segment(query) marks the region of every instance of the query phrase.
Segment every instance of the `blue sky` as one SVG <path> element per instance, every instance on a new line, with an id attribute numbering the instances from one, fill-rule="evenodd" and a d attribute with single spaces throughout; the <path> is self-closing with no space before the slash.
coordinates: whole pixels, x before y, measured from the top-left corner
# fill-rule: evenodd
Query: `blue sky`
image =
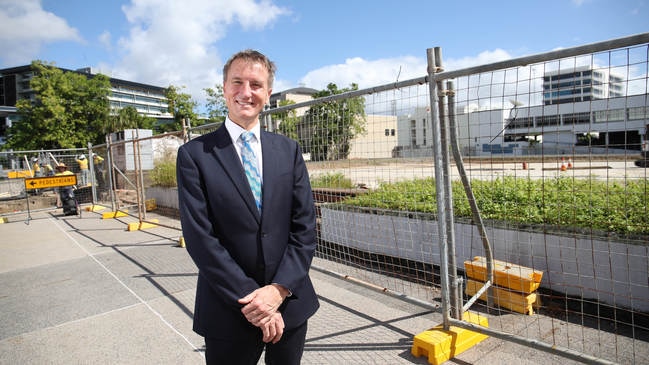
<path id="1" fill-rule="evenodd" d="M 268 0 L 0 0 L 0 68 L 27 64 L 36 59 L 54 63 L 60 67 L 71 69 L 89 67 L 108 76 L 165 87 L 170 85 L 183 86 L 199 103 L 205 96 L 201 89 L 222 83 L 221 67 L 230 54 L 245 48 L 256 48 L 268 55 L 278 66 L 274 92 L 302 85 L 322 90 L 331 81 L 343 88 L 353 82 L 364 88 L 422 76 L 426 73 L 426 48 L 441 46 L 446 69 L 455 69 L 631 35 L 649 31 L 649 0 L 568 0 L 436 1 L 332 0 L 326 1 Z"/>

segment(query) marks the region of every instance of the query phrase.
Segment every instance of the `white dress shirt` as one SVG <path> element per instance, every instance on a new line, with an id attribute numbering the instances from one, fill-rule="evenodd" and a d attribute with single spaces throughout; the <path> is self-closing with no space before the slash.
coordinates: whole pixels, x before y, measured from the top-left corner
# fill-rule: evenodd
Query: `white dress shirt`
<path id="1" fill-rule="evenodd" d="M 246 130 L 229 119 L 229 117 L 226 117 L 225 126 L 231 138 L 236 150 L 240 160 L 243 163 L 241 155 L 242 143 L 240 139 L 240 135 Z M 255 135 L 255 139 L 252 141 L 250 143 L 253 150 L 257 159 L 257 164 L 262 182 L 263 184 L 263 159 L 261 146 L 260 139 L 260 124 L 258 123 L 250 131 Z"/>

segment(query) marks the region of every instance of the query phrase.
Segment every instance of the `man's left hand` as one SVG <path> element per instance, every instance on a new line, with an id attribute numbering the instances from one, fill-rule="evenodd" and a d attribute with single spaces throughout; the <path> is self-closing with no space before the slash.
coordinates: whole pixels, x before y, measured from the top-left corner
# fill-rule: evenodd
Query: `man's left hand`
<path id="1" fill-rule="evenodd" d="M 241 310 L 248 321 L 257 327 L 261 327 L 270 321 L 272 316 L 277 310 L 282 303 L 288 292 L 286 289 L 276 284 L 271 284 L 257 289 L 246 296 L 238 300 L 239 303 L 244 305 Z"/>

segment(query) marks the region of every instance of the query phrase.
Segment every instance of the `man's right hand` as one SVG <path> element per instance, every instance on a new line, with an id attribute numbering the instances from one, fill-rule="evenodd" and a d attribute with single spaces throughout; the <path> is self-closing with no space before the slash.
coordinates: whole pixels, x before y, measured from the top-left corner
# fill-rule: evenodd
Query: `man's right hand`
<path id="1" fill-rule="evenodd" d="M 283 318 L 280 312 L 275 312 L 271 317 L 269 321 L 264 324 L 260 326 L 263 334 L 263 340 L 266 344 L 271 342 L 274 344 L 278 342 L 281 338 L 283 334 L 284 329 L 284 325 Z"/>

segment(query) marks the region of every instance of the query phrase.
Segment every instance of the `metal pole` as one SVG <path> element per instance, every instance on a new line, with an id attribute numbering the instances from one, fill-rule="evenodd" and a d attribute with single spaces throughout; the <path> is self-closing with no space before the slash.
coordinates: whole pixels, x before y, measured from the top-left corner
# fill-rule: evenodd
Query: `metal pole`
<path id="1" fill-rule="evenodd" d="M 134 164 L 135 184 L 137 201 L 138 213 L 138 218 L 141 223 L 143 219 L 142 212 L 142 207 L 143 203 L 141 199 L 141 189 L 139 175 L 141 172 L 139 165 L 139 150 L 138 131 L 139 130 L 135 129 L 135 136 L 132 135 L 132 147 Z"/>
<path id="2" fill-rule="evenodd" d="M 455 91 L 453 81 L 447 81 L 448 104 L 449 118 L 449 130 L 450 134 L 451 150 L 471 209 L 473 220 L 476 225 L 482 241 L 485 254 L 487 275 L 485 285 L 463 306 L 462 312 L 468 310 L 473 303 L 488 289 L 487 302 L 490 307 L 493 305 L 493 291 L 491 287 L 494 279 L 494 264 L 492 248 L 488 238 L 484 224 L 464 166 L 457 139 L 457 130 L 455 114 Z"/>
<path id="3" fill-rule="evenodd" d="M 137 138 L 137 147 L 138 165 L 139 169 L 138 173 L 136 177 L 139 181 L 139 188 L 141 196 L 142 208 L 142 212 L 143 220 L 147 220 L 146 207 L 146 196 L 145 192 L 143 175 L 144 173 L 142 167 L 142 160 L 140 143 L 139 134 L 138 130 L 136 130 Z M 148 141 L 151 143 L 153 141 Z"/>
<path id="4" fill-rule="evenodd" d="M 433 140 L 433 151 L 436 193 L 438 232 L 438 236 L 440 248 L 440 278 L 442 290 L 441 307 L 442 307 L 443 323 L 444 330 L 449 330 L 450 326 L 450 314 L 449 310 L 450 306 L 449 289 L 448 262 L 447 231 L 447 224 L 445 206 L 446 195 L 443 185 L 444 180 L 442 155 L 441 132 L 438 110 L 438 103 L 437 84 L 429 81 L 430 105 Z M 432 80 L 433 75 L 438 72 L 433 53 L 433 49 L 428 48 L 427 51 L 428 77 Z"/>
<path id="5" fill-rule="evenodd" d="M 94 162 L 92 146 L 92 143 L 88 142 L 88 154 L 89 170 L 91 185 L 92 203 L 93 205 L 97 203 L 97 190 L 96 192 L 97 185 Z"/>
<path id="6" fill-rule="evenodd" d="M 116 196 L 115 198 L 116 181 L 114 181 L 113 173 L 113 169 L 112 148 L 110 138 L 110 134 L 106 134 L 105 140 L 106 138 L 107 153 L 106 158 L 108 169 L 108 174 L 107 178 L 109 182 L 110 186 L 109 186 L 111 201 L 111 210 L 116 212 Z"/>
<path id="7" fill-rule="evenodd" d="M 440 166 L 443 176 L 443 187 L 446 197 L 444 201 L 446 216 L 446 224 L 448 244 L 448 252 L 449 292 L 451 318 L 461 319 L 461 303 L 458 291 L 458 281 L 455 249 L 454 218 L 453 208 L 452 183 L 450 173 L 449 138 L 449 131 L 448 121 L 446 117 L 444 101 L 443 99 L 446 95 L 442 80 L 438 78 L 436 87 L 438 92 L 438 102 L 440 133 L 441 151 L 442 165 Z M 441 49 L 440 47 L 434 48 L 436 69 L 440 72 L 443 71 Z"/>

